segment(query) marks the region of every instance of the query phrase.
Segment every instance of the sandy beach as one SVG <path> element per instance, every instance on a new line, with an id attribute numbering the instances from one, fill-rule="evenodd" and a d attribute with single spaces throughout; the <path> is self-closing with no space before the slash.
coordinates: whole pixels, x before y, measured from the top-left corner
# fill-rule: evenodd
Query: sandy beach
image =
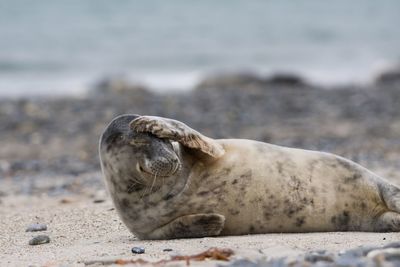
<path id="1" fill-rule="evenodd" d="M 185 93 L 155 93 L 145 88 L 118 80 L 104 80 L 86 96 L 77 98 L 0 99 L 0 127 L 1 131 L 0 172 L 0 266 L 90 266 L 113 265 L 117 259 L 136 260 L 140 258 L 154 262 L 170 259 L 172 255 L 190 255 L 202 252 L 212 247 L 232 249 L 234 253 L 228 262 L 212 261 L 190 262 L 194 266 L 226 264 L 233 266 L 244 266 L 238 260 L 247 259 L 255 266 L 265 266 L 271 258 L 307 256 L 313 251 L 326 250 L 322 254 L 331 255 L 334 263 L 339 252 L 360 247 L 378 247 L 400 241 L 400 233 L 358 233 L 354 232 L 287 234 L 272 234 L 161 241 L 140 241 L 130 234 L 117 215 L 103 185 L 97 152 L 98 139 L 107 122 L 119 114 L 130 113 L 153 115 L 175 118 L 214 138 L 247 138 L 287 146 L 331 152 L 351 159 L 400 186 L 400 79 L 378 80 L 369 86 L 347 86 L 324 88 L 309 84 L 298 77 L 284 77 L 266 78 L 242 74 L 209 78 L 192 90 Z M 39 234 L 49 235 L 50 243 L 35 246 L 27 245 L 30 239 Z M 26 228 L 33 223 L 47 224 L 47 230 L 40 232 L 25 232 Z M 146 253 L 139 255 L 132 254 L 131 247 L 145 247 Z M 186 265 L 186 261 L 173 261 L 167 265 Z M 370 262 L 379 263 L 370 259 L 359 266 L 370 266 Z M 381 263 L 395 265 L 380 258 Z"/>
<path id="2" fill-rule="evenodd" d="M 3 197 L 0 213 L 1 219 L 0 244 L 1 266 L 91 266 L 102 265 L 116 259 L 144 259 L 154 262 L 164 259 L 169 259 L 171 255 L 189 255 L 199 253 L 212 247 L 232 249 L 235 253 L 231 261 L 242 258 L 251 260 L 266 259 L 300 255 L 310 251 L 325 250 L 336 253 L 348 249 L 356 248 L 360 246 L 382 246 L 400 240 L 400 233 L 365 233 L 353 232 L 290 234 L 275 234 L 189 239 L 158 241 L 141 241 L 132 236 L 119 219 L 109 199 L 101 203 L 93 203 L 94 198 L 87 196 L 51 197 L 45 196 L 27 197 Z M 25 232 L 27 225 L 39 222 L 48 224 L 48 230 L 40 233 L 48 235 L 51 239 L 50 243 L 36 246 L 28 246 L 28 241 L 38 233 Z M 132 255 L 131 248 L 136 246 L 143 247 L 147 250 L 143 255 Z M 202 262 L 193 262 L 192 266 L 208 264 L 213 267 L 218 261 Z M 178 261 L 174 263 L 185 267 L 185 261 Z M 171 252 L 163 251 L 172 248 Z"/>

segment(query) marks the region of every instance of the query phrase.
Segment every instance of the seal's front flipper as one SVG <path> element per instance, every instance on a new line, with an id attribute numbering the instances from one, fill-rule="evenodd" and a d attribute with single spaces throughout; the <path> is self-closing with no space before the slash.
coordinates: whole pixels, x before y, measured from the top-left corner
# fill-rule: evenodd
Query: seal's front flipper
<path id="1" fill-rule="evenodd" d="M 222 230 L 224 226 L 225 221 L 225 217 L 223 215 L 215 214 L 199 214 L 187 215 L 180 217 L 161 227 L 156 229 L 150 233 L 144 235 L 140 237 L 143 239 L 167 239 L 190 238 L 198 238 L 202 237 L 215 236 L 219 235 Z"/>
<path id="2" fill-rule="evenodd" d="M 130 128 L 138 132 L 148 132 L 160 138 L 166 138 L 180 143 L 184 146 L 195 149 L 197 149 L 215 158 L 221 157 L 225 152 L 223 148 L 219 143 L 212 139 L 203 135 L 200 133 L 192 129 L 183 123 L 175 120 L 153 116 L 141 116 L 133 120 L 130 124 Z"/>

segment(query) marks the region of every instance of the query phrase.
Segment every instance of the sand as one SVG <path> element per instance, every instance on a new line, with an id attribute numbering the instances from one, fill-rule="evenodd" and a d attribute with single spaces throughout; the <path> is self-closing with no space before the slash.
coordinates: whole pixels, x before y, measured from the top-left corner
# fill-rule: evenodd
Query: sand
<path id="1" fill-rule="evenodd" d="M 157 241 L 141 241 L 134 237 L 121 222 L 109 198 L 101 189 L 95 194 L 98 196 L 78 194 L 65 196 L 50 197 L 45 194 L 41 196 L 11 196 L 3 197 L 0 210 L 0 266 L 82 266 L 89 265 L 96 266 L 96 262 L 106 263 L 111 260 L 122 259 L 142 259 L 153 261 L 169 259 L 171 255 L 187 255 L 199 253 L 212 247 L 233 249 L 235 253 L 232 259 L 245 258 L 253 259 L 289 256 L 315 250 L 328 250 L 334 252 L 357 247 L 370 245 L 379 246 L 392 242 L 400 240 L 400 233 L 369 233 L 351 232 L 253 235 Z M 51 238 L 51 243 L 34 246 L 28 245 L 29 239 L 39 234 L 46 234 Z M 45 223 L 49 228 L 42 232 L 24 232 L 30 223 Z M 145 247 L 146 253 L 139 255 L 132 255 L 131 248 L 136 246 Z M 214 266 L 218 262 L 210 261 L 206 265 Z M 204 265 L 205 261 L 191 264 Z M 174 250 L 171 252 L 162 251 L 167 248 Z M 181 261 L 179 265 L 185 266 L 186 262 Z"/>

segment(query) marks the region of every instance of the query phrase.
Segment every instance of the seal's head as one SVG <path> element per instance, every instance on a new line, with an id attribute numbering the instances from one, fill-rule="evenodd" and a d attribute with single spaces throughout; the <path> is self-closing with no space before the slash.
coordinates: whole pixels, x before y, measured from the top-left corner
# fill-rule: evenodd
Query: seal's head
<path id="1" fill-rule="evenodd" d="M 158 138 L 153 135 L 146 133 L 139 133 L 132 130 L 129 126 L 130 122 L 140 116 L 136 115 L 121 115 L 113 120 L 107 127 L 101 137 L 100 142 L 100 154 L 103 172 L 112 179 L 117 180 L 111 182 L 127 182 L 131 180 L 143 185 L 154 185 L 154 178 L 159 177 L 165 178 L 173 176 L 180 169 L 181 163 L 177 153 L 172 143 L 168 140 Z"/>

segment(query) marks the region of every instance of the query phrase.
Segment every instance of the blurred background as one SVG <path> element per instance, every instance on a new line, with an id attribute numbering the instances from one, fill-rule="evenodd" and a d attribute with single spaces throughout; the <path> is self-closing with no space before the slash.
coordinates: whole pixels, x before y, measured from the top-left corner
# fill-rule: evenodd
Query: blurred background
<path id="1" fill-rule="evenodd" d="M 282 145 L 333 152 L 352 159 L 398 183 L 400 179 L 400 39 L 400 2 L 396 0 L 319 1 L 315 0 L 280 1 L 104 1 L 96 0 L 76 1 L 12 1 L 0 0 L 0 197 L 12 194 L 40 194 L 55 195 L 90 192 L 103 189 L 97 151 L 97 143 L 103 129 L 112 118 L 123 113 L 132 113 L 165 116 L 180 120 L 211 137 L 220 138 L 248 138 Z"/>
<path id="2" fill-rule="evenodd" d="M 400 56 L 399 12 L 400 4 L 397 0 L 358 0 L 350 1 L 340 0 L 331 2 L 312 0 L 284 1 L 183 1 L 116 1 L 81 0 L 59 1 L 44 0 L 39 2 L 1 0 L 0 7 L 0 95 L 5 96 L 60 94 L 80 94 L 97 81 L 105 77 L 116 76 L 144 84 L 159 90 L 187 90 L 199 82 L 201 78 L 210 73 L 245 70 L 260 74 L 272 74 L 278 72 L 293 72 L 319 84 L 369 82 L 375 74 L 398 63 Z"/>

